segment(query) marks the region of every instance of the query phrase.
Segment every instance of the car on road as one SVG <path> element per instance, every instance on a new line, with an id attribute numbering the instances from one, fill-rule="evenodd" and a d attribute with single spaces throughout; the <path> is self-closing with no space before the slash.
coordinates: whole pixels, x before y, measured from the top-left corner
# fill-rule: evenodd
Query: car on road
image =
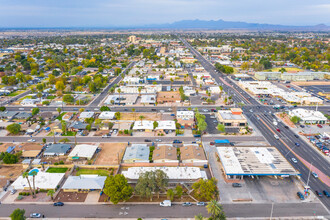
<path id="1" fill-rule="evenodd" d="M 304 125 L 300 125 L 301 129 L 302 128 L 306 127 Z"/>
<path id="2" fill-rule="evenodd" d="M 274 138 L 278 140 L 279 138 L 279 136 L 275 134 L 274 137 Z"/>
<path id="3" fill-rule="evenodd" d="M 294 133 L 294 137 L 299 138 L 299 135 L 295 134 Z"/>
<path id="4" fill-rule="evenodd" d="M 153 142 L 149 139 L 145 139 L 144 142 Z"/>
<path id="5" fill-rule="evenodd" d="M 99 109 L 98 108 L 94 108 L 94 111 L 99 111 Z"/>
<path id="6" fill-rule="evenodd" d="M 312 175 L 315 176 L 313 177 L 317 179 L 318 177 L 317 173 L 313 172 L 312 171 Z"/>
<path id="7" fill-rule="evenodd" d="M 328 191 L 324 190 L 323 189 L 323 193 L 326 197 L 330 197 L 330 195 Z"/>
<path id="8" fill-rule="evenodd" d="M 37 140 L 33 139 L 30 139 L 26 141 L 30 142 L 35 142 Z"/>
<path id="9" fill-rule="evenodd" d="M 103 137 L 101 138 L 109 138 L 111 136 L 106 134 L 101 136 Z"/>
<path id="10" fill-rule="evenodd" d="M 298 162 L 295 158 L 291 158 L 291 159 L 293 163 L 297 163 Z"/>
<path id="11" fill-rule="evenodd" d="M 162 142 L 162 140 L 161 139 L 157 139 L 154 141 L 158 142 Z"/>
<path id="12" fill-rule="evenodd" d="M 288 126 L 284 126 L 284 128 L 289 129 L 289 127 Z"/>
<path id="13" fill-rule="evenodd" d="M 173 143 L 179 143 L 179 144 L 183 142 L 180 140 L 174 140 Z"/>
<path id="14" fill-rule="evenodd" d="M 192 203 L 190 202 L 185 202 L 181 205 L 184 206 L 192 206 Z"/>
<path id="15" fill-rule="evenodd" d="M 39 213 L 31 213 L 30 216 L 30 218 L 42 218 L 40 217 L 44 216 Z"/>
<path id="16" fill-rule="evenodd" d="M 305 199 L 304 195 L 300 192 L 297 192 L 297 196 L 301 199 L 299 200 L 304 200 Z"/>
<path id="17" fill-rule="evenodd" d="M 232 183 L 232 186 L 235 187 L 242 187 L 242 184 L 238 183 Z"/>
<path id="18" fill-rule="evenodd" d="M 64 206 L 64 203 L 62 202 L 57 202 L 52 205 L 54 206 Z"/>
<path id="19" fill-rule="evenodd" d="M 323 126 L 319 124 L 318 123 L 317 127 L 322 128 L 323 128 Z"/>
<path id="20" fill-rule="evenodd" d="M 298 148 L 300 145 L 300 144 L 296 142 L 295 144 Z"/>
<path id="21" fill-rule="evenodd" d="M 208 112 L 210 110 L 206 109 L 201 110 L 204 112 Z"/>
<path id="22" fill-rule="evenodd" d="M 323 197 L 322 193 L 320 193 L 320 192 L 316 190 L 315 193 L 318 197 Z"/>
<path id="23" fill-rule="evenodd" d="M 199 206 L 205 206 L 207 204 L 204 202 L 197 202 L 196 205 Z"/>
<path id="24" fill-rule="evenodd" d="M 280 129 L 279 128 L 275 129 L 279 132 L 280 132 Z"/>

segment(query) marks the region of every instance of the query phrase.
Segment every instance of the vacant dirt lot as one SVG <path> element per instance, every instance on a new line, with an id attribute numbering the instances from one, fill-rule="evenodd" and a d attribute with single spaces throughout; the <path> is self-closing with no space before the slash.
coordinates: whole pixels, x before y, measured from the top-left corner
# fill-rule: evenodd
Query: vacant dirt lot
<path id="1" fill-rule="evenodd" d="M 131 113 L 125 112 L 127 113 L 121 113 L 121 118 L 119 119 L 124 120 L 140 120 L 139 116 L 144 116 L 144 119 L 142 120 L 150 120 L 154 121 L 157 120 L 161 120 L 161 115 L 160 113 L 156 114 L 158 113 Z"/>
<path id="2" fill-rule="evenodd" d="M 9 180 L 14 180 L 19 176 L 20 176 L 23 170 L 23 167 L 20 165 L 11 166 L 7 166 L 3 165 L 5 166 L 0 166 L 0 188 L 6 185 L 8 179 Z"/>
<path id="3" fill-rule="evenodd" d="M 68 192 L 64 192 L 61 190 L 55 199 L 55 202 L 84 202 L 88 194 L 89 193 L 82 193 Z"/>
<path id="4" fill-rule="evenodd" d="M 101 148 L 101 151 L 99 152 L 95 161 L 94 164 L 99 165 L 117 165 L 119 164 L 118 157 L 119 156 L 120 161 L 122 157 L 125 151 L 125 150 L 127 143 L 101 143 L 99 147 Z"/>

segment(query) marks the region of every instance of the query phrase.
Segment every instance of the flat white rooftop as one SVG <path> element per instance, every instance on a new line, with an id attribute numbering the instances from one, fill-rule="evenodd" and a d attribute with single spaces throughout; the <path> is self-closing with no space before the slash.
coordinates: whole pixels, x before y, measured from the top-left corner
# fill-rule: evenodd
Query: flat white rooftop
<path id="1" fill-rule="evenodd" d="M 127 170 L 128 171 L 123 171 L 122 174 L 127 178 L 131 180 L 138 180 L 139 176 L 144 173 L 148 171 L 150 171 L 161 170 L 165 172 L 169 178 L 169 180 L 195 180 L 203 178 L 207 178 L 205 172 L 200 170 L 200 168 L 194 167 L 132 167 Z"/>
<path id="2" fill-rule="evenodd" d="M 95 145 L 79 144 L 81 145 L 76 145 L 73 149 L 69 155 L 69 157 L 77 157 L 88 158 L 88 159 L 92 158 L 96 151 L 98 147 L 99 146 Z"/>
<path id="3" fill-rule="evenodd" d="M 280 153 L 275 147 L 217 147 L 218 154 L 226 174 L 227 175 L 300 175 L 291 165 Z"/>

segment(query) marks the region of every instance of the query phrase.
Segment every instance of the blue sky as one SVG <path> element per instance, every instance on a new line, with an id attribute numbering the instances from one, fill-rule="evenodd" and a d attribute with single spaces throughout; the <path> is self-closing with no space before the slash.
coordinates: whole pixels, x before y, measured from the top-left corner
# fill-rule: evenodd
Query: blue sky
<path id="1" fill-rule="evenodd" d="M 0 27 L 109 27 L 132 26 L 151 24 L 169 23 L 181 20 L 195 19 L 210 20 L 216 20 L 221 19 L 229 21 L 240 21 L 262 23 L 292 25 L 313 25 L 322 23 L 330 25 L 330 0 L 0 0 Z"/>

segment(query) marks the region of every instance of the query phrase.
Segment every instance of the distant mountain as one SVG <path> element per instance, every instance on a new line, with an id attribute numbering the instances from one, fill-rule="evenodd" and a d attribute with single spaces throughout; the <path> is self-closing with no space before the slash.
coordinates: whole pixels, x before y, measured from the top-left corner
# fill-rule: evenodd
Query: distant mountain
<path id="1" fill-rule="evenodd" d="M 330 31 L 330 26 L 322 24 L 317 25 L 313 26 L 290 26 L 284 25 L 264 24 L 256 23 L 238 22 L 234 21 L 214 20 L 200 20 L 183 20 L 168 24 L 152 25 L 146 26 L 149 28 L 172 29 L 209 29 L 214 30 L 237 29 L 260 30 L 287 30 L 308 31 Z"/>

